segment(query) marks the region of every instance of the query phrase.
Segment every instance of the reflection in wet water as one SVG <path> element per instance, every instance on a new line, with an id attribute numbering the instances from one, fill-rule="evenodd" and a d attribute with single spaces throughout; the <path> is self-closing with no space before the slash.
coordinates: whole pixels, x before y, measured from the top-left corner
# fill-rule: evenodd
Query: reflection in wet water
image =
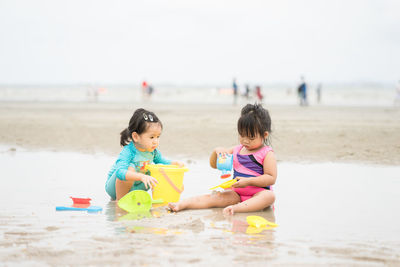
<path id="1" fill-rule="evenodd" d="M 220 209 L 214 209 L 215 213 L 212 215 L 206 216 L 204 219 L 208 221 L 209 225 L 215 229 L 219 229 L 224 231 L 228 231 L 234 233 L 256 234 L 260 233 L 266 230 L 270 230 L 276 227 L 255 227 L 248 224 L 247 219 L 248 214 L 235 214 L 235 216 L 226 216 L 222 215 Z M 257 212 L 253 212 L 252 215 L 259 216 L 271 222 L 275 222 L 275 218 L 273 209 L 268 208 L 263 211 Z"/>
<path id="2" fill-rule="evenodd" d="M 145 218 L 149 218 L 152 217 L 152 213 L 149 211 L 141 211 L 143 212 L 138 211 L 138 212 L 127 213 L 127 214 L 122 216 L 118 218 L 118 221 L 123 221 L 140 220 Z"/>
<path id="3" fill-rule="evenodd" d="M 115 224 L 115 231 L 118 233 L 126 232 L 130 233 L 153 234 L 181 234 L 182 232 L 175 229 L 171 229 L 156 227 L 148 227 L 148 221 L 144 221 L 144 219 L 152 219 L 159 218 L 166 215 L 168 210 L 162 209 L 156 209 L 154 208 L 149 211 L 145 211 L 127 212 L 122 209 L 118 206 L 116 201 L 109 201 L 106 205 L 105 214 L 108 221 L 113 222 L 120 222 L 119 224 Z"/>
<path id="4" fill-rule="evenodd" d="M 116 224 L 115 231 L 118 233 L 126 232 L 131 233 L 172 235 L 177 234 L 200 233 L 203 235 L 210 235 L 216 231 L 220 234 L 230 234 L 242 235 L 234 238 L 244 244 L 253 244 L 262 241 L 273 241 L 273 229 L 276 227 L 255 227 L 248 224 L 247 219 L 248 214 L 238 214 L 235 216 L 226 216 L 222 215 L 221 209 L 210 209 L 211 214 L 204 212 L 208 215 L 195 219 L 190 222 L 184 221 L 179 225 L 175 225 L 168 228 L 162 227 L 149 227 L 149 225 L 160 225 L 154 219 L 173 215 L 164 207 L 153 208 L 149 211 L 127 212 L 123 210 L 118 206 L 116 201 L 109 201 L 105 208 L 105 215 L 110 222 L 122 222 L 123 226 L 120 224 Z M 275 220 L 273 209 L 269 208 L 264 211 L 252 213 L 274 223 Z"/>
<path id="5" fill-rule="evenodd" d="M 392 264 L 400 262 L 400 215 L 396 211 L 396 206 L 400 201 L 398 192 L 400 167 L 341 164 L 303 164 L 279 163 L 279 179 L 275 187 L 277 198 L 275 209 L 270 208 L 260 212 L 223 217 L 221 209 L 198 210 L 170 213 L 162 206 L 143 213 L 128 213 L 119 208 L 115 201 L 110 201 L 104 190 L 106 174 L 114 159 L 103 155 L 85 155 L 73 153 L 30 152 L 2 149 L 0 153 L 0 166 L 5 179 L 0 202 L 0 234 L 3 238 L 0 242 L 0 260 L 5 263 L 16 262 L 21 263 L 34 262 L 45 265 L 56 265 L 61 262 L 71 261 L 75 258 L 83 258 L 86 265 L 96 265 L 99 259 L 107 265 L 119 264 L 126 259 L 128 263 L 134 252 L 145 256 L 136 264 L 149 265 L 159 263 L 166 259 L 172 264 L 176 261 L 186 265 L 195 262 L 217 264 L 232 262 L 239 264 L 259 263 L 268 261 L 286 265 L 294 263 L 319 264 L 326 262 L 349 265 L 371 263 L 387 263 Z M 209 188 L 220 181 L 218 171 L 210 169 L 206 161 L 188 165 L 190 171 L 184 175 L 185 190 L 181 198 L 209 193 Z M 91 205 L 103 207 L 103 211 L 95 214 L 84 212 L 55 212 L 55 206 L 73 206 L 70 196 L 92 198 Z M 249 226 L 246 219 L 250 215 L 260 216 L 269 221 L 279 224 L 277 228 Z M 28 172 L 21 172 L 21 161 Z"/>

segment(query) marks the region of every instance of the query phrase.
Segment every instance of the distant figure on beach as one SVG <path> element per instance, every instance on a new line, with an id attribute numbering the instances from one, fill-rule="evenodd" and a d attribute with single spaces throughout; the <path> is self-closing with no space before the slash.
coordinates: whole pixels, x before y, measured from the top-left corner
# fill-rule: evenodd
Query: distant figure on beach
<path id="1" fill-rule="evenodd" d="M 250 87 L 247 83 L 245 86 L 245 91 L 243 96 L 244 96 L 246 100 L 249 100 L 250 96 Z"/>
<path id="2" fill-rule="evenodd" d="M 322 85 L 323 84 L 319 83 L 318 84 L 316 88 L 316 92 L 317 102 L 319 104 L 321 101 Z"/>
<path id="3" fill-rule="evenodd" d="M 239 212 L 248 212 L 259 211 L 272 205 L 275 200 L 275 195 L 271 190 L 277 178 L 277 165 L 273 150 L 268 144 L 269 138 L 271 131 L 271 119 L 268 111 L 259 104 L 247 104 L 241 111 L 241 115 L 237 124 L 240 144 L 231 148 L 216 147 L 210 157 L 210 164 L 212 168 L 216 168 L 217 157 L 225 157 L 229 154 L 233 154 L 233 165 L 235 182 L 230 189 L 220 192 L 190 198 L 174 203 L 169 203 L 169 208 L 176 212 L 187 209 L 224 208 L 223 213 L 227 215 L 232 215 Z"/>
<path id="4" fill-rule="evenodd" d="M 261 92 L 261 88 L 258 84 L 255 89 L 255 91 L 257 98 L 260 103 L 262 103 L 263 99 L 263 96 Z"/>
<path id="5" fill-rule="evenodd" d="M 147 96 L 148 84 L 146 80 L 143 80 L 142 85 L 141 83 L 142 93 L 143 98 L 146 98 Z"/>
<path id="6" fill-rule="evenodd" d="M 148 82 L 144 80 L 142 83 L 141 88 L 142 86 L 142 93 L 143 99 L 147 99 L 146 100 L 150 99 L 153 93 L 154 93 L 154 89 L 153 85 L 149 84 Z"/>
<path id="7" fill-rule="evenodd" d="M 395 106 L 400 106 L 400 81 L 399 79 L 396 89 L 396 95 L 394 103 Z"/>
<path id="8" fill-rule="evenodd" d="M 91 102 L 98 102 L 99 92 L 99 88 L 95 85 L 89 85 L 86 93 L 88 101 Z"/>
<path id="9" fill-rule="evenodd" d="M 150 99 L 153 93 L 154 93 L 154 89 L 153 85 L 149 85 L 147 88 L 147 94 Z"/>
<path id="10" fill-rule="evenodd" d="M 234 78 L 233 81 L 232 85 L 233 91 L 234 103 L 236 106 L 237 102 L 238 88 L 238 86 L 236 82 L 236 78 Z"/>
<path id="11" fill-rule="evenodd" d="M 298 94 L 300 101 L 300 106 L 306 106 L 308 105 L 307 96 L 307 85 L 303 76 L 301 76 L 301 82 L 299 86 L 298 87 Z"/>
<path id="12" fill-rule="evenodd" d="M 134 113 L 130 119 L 128 127 L 121 132 L 120 143 L 123 148 L 116 161 L 109 172 L 105 187 L 106 192 L 108 193 L 112 200 L 118 200 L 130 191 L 137 190 L 148 190 L 158 183 L 156 179 L 149 175 L 149 172 L 144 169 L 144 165 L 155 163 L 183 166 L 183 163 L 166 159 L 162 157 L 161 153 L 157 148 L 159 144 L 160 137 L 163 127 L 161 122 L 155 114 L 142 108 L 138 108 Z"/>

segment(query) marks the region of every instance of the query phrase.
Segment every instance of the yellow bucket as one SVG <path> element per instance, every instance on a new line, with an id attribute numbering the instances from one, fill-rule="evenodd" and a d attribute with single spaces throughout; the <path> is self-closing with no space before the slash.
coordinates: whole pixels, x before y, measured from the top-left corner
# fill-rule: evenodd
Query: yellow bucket
<path id="1" fill-rule="evenodd" d="M 176 165 L 167 165 L 155 164 L 145 165 L 145 168 L 150 171 L 152 177 L 158 180 L 158 184 L 153 188 L 152 193 L 153 199 L 162 199 L 164 203 L 152 205 L 156 207 L 165 205 L 171 202 L 178 202 L 180 198 L 180 195 L 183 191 L 183 182 L 184 172 L 188 171 L 189 169 L 185 167 L 180 167 Z"/>

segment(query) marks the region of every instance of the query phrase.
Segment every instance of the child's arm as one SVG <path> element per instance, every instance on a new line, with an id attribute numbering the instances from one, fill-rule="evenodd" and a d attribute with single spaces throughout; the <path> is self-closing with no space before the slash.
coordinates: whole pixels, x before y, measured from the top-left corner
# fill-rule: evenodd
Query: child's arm
<path id="1" fill-rule="evenodd" d="M 237 177 L 239 181 L 233 185 L 231 186 L 234 187 L 244 187 L 249 186 L 266 187 L 275 184 L 277 175 L 277 166 L 275 157 L 273 152 L 271 150 L 266 156 L 263 163 L 264 174 L 256 177 L 251 177 L 242 179 L 239 177 Z"/>
<path id="2" fill-rule="evenodd" d="M 130 162 L 131 162 L 135 155 L 135 151 L 131 151 L 130 145 L 126 145 L 121 152 L 115 164 L 117 178 L 123 181 L 142 181 L 145 185 L 146 188 L 150 187 L 151 188 L 157 183 L 158 183 L 156 179 L 150 176 L 140 173 L 136 172 L 134 168 L 129 166 Z"/>
<path id="3" fill-rule="evenodd" d="M 216 164 L 217 162 L 217 158 L 219 154 L 232 154 L 233 152 L 233 147 L 231 148 L 216 147 L 210 156 L 210 165 L 211 167 L 216 169 L 217 168 Z"/>
<path id="4" fill-rule="evenodd" d="M 142 174 L 144 173 L 136 172 L 136 171 L 133 167 L 129 167 L 125 175 L 126 180 L 129 181 L 139 181 L 143 182 L 146 188 L 153 188 L 158 182 L 156 179 L 148 175 Z"/>
<path id="5" fill-rule="evenodd" d="M 117 178 L 123 181 L 127 180 L 126 179 L 126 173 L 128 172 L 130 161 L 131 163 L 132 158 L 134 158 L 134 154 L 129 147 L 131 145 L 126 145 L 122 150 L 119 155 L 117 160 L 116 161 L 115 166 L 116 174 Z"/>

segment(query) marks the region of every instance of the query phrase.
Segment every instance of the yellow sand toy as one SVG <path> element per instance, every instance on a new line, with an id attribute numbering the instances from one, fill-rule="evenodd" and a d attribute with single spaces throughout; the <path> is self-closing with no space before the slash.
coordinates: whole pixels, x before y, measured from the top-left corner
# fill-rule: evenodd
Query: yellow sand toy
<path id="1" fill-rule="evenodd" d="M 271 229 L 277 227 L 278 225 L 274 223 L 268 221 L 262 217 L 258 216 L 247 216 L 246 220 L 249 225 L 246 230 L 246 234 L 248 234 L 252 235 L 260 233 L 265 230 Z"/>
<path id="2" fill-rule="evenodd" d="M 278 225 L 272 222 L 270 222 L 262 217 L 258 216 L 247 216 L 246 219 L 247 223 L 251 226 L 253 226 L 257 228 L 270 226 L 271 227 L 277 227 Z"/>
<path id="3" fill-rule="evenodd" d="M 224 189 L 231 188 L 231 186 L 237 182 L 237 179 L 234 179 L 227 181 L 219 185 L 213 187 L 208 190 L 213 190 L 219 187 Z"/>

